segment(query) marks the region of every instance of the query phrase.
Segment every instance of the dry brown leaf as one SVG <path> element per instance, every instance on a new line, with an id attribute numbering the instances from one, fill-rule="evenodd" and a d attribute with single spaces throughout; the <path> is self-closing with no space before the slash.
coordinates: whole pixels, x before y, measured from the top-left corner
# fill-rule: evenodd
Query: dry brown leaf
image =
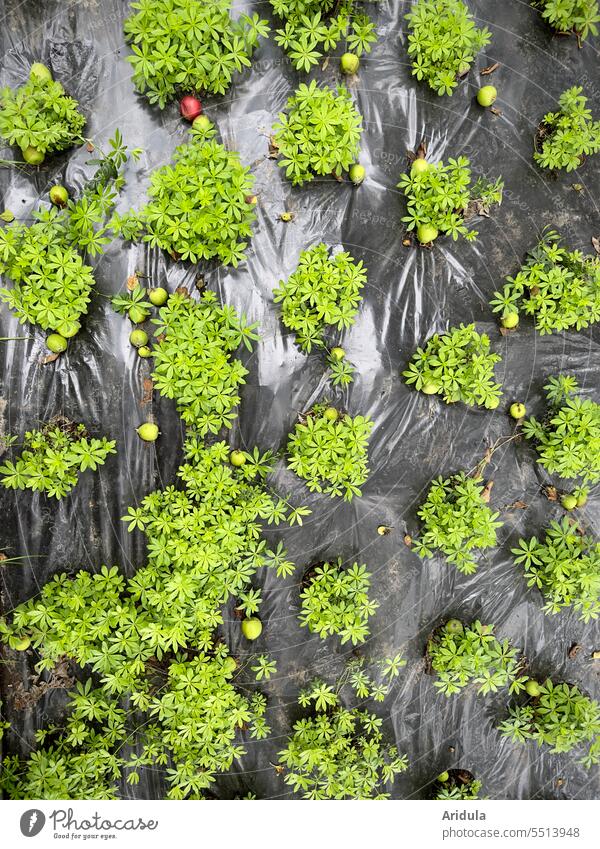
<path id="1" fill-rule="evenodd" d="M 136 273 L 127 277 L 127 290 L 131 291 L 136 288 L 139 284 L 139 279 Z"/>
<path id="2" fill-rule="evenodd" d="M 600 254 L 600 237 L 592 237 L 591 240 L 592 245 L 597 253 Z"/>
<path id="3" fill-rule="evenodd" d="M 149 403 L 152 399 L 153 393 L 153 381 L 149 378 L 144 378 L 142 385 L 143 391 L 142 399 L 141 400 L 141 404 L 145 404 Z"/>
<path id="4" fill-rule="evenodd" d="M 487 75 L 491 74 L 496 70 L 497 70 L 500 65 L 499 62 L 495 62 L 495 63 L 480 70 L 480 75 L 484 76 Z"/>
<path id="5" fill-rule="evenodd" d="M 279 147 L 277 144 L 273 135 L 270 135 L 268 141 L 269 158 L 276 159 L 279 154 Z"/>
<path id="6" fill-rule="evenodd" d="M 412 545 L 412 538 L 409 534 L 405 534 L 403 538 L 404 543 L 407 547 L 411 547 Z"/>
<path id="7" fill-rule="evenodd" d="M 502 111 L 496 107 L 491 106 L 489 111 L 493 113 L 493 114 L 497 116 L 501 116 L 502 115 Z"/>
<path id="8" fill-rule="evenodd" d="M 494 485 L 494 481 L 490 479 L 484 487 L 481 494 L 481 497 L 484 503 L 489 503 L 491 496 L 491 492 Z"/>
<path id="9" fill-rule="evenodd" d="M 547 485 L 543 489 L 544 493 L 549 501 L 556 502 L 558 499 L 558 491 L 555 486 Z"/>
<path id="10" fill-rule="evenodd" d="M 518 501 L 513 502 L 507 509 L 511 510 L 512 509 L 526 509 L 528 506 L 528 504 L 521 500 L 516 500 Z"/>
<path id="11" fill-rule="evenodd" d="M 86 148 L 87 152 L 92 153 L 95 149 L 95 148 L 92 142 L 88 142 L 86 145 Z"/>
<path id="12" fill-rule="evenodd" d="M 41 360 L 41 364 L 44 365 L 50 364 L 56 361 L 60 356 L 60 354 L 56 353 L 50 353 Z"/>
<path id="13" fill-rule="evenodd" d="M 573 643 L 569 649 L 568 653 L 568 657 L 571 659 L 575 658 L 580 652 L 582 650 L 582 646 L 581 645 L 577 643 Z"/>

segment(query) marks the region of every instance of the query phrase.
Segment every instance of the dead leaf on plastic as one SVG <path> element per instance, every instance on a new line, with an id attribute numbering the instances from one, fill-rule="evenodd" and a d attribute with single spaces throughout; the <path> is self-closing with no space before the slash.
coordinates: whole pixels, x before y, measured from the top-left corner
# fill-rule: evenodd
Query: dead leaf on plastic
<path id="1" fill-rule="evenodd" d="M 480 71 L 480 75 L 483 76 L 491 74 L 500 67 L 500 62 L 496 62 L 491 65 L 484 68 Z"/>
<path id="2" fill-rule="evenodd" d="M 600 254 L 600 237 L 592 237 L 591 240 L 592 245 L 597 253 Z"/>

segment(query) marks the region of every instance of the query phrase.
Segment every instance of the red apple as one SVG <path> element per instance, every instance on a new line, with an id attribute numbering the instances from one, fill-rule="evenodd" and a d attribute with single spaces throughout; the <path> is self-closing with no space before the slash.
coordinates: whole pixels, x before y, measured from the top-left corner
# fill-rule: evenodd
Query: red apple
<path id="1" fill-rule="evenodd" d="M 197 98 L 191 95 L 185 95 L 180 101 L 180 113 L 182 117 L 191 122 L 201 114 L 202 108 L 201 101 Z"/>

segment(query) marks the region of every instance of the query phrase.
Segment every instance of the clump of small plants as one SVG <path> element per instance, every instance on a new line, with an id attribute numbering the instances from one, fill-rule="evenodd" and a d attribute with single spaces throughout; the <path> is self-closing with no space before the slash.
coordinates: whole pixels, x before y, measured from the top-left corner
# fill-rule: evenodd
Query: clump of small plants
<path id="1" fill-rule="evenodd" d="M 127 57 L 133 68 L 133 82 L 138 90 L 146 95 L 150 103 L 156 103 L 162 108 L 178 93 L 225 93 L 232 83 L 234 75 L 250 65 L 252 56 L 261 38 L 268 34 L 269 28 L 265 20 L 261 20 L 258 14 L 242 15 L 235 21 L 230 16 L 232 0 L 211 0 L 199 3 L 194 0 L 139 0 L 130 4 L 134 13 L 124 21 L 124 37 L 131 46 L 133 55 Z"/>
<path id="2" fill-rule="evenodd" d="M 407 384 L 428 395 L 440 394 L 446 403 L 462 402 L 470 406 L 480 405 L 492 410 L 498 406 L 502 386 L 494 381 L 494 367 L 502 358 L 490 350 L 489 336 L 477 332 L 474 324 L 467 325 L 461 324 L 459 328 L 452 328 L 445 334 L 434 334 L 423 348 L 418 348 L 407 369 L 403 373 Z"/>
<path id="3" fill-rule="evenodd" d="M 124 238 L 135 241 L 141 240 L 165 251 L 175 260 L 188 260 L 195 263 L 201 260 L 215 259 L 227 265 L 237 266 L 244 256 L 255 218 L 252 190 L 253 180 L 247 167 L 242 166 L 237 153 L 229 151 L 215 139 L 193 132 L 188 142 L 176 148 L 173 158 L 174 164 L 160 167 L 152 173 L 148 194 L 151 201 L 140 210 L 113 217 L 113 226 Z"/>
<path id="4" fill-rule="evenodd" d="M 420 156 L 412 163 L 409 173 L 402 174 L 398 186 L 407 198 L 407 214 L 401 218 L 409 231 L 415 230 L 420 244 L 430 244 L 440 235 L 451 235 L 455 241 L 461 236 L 472 242 L 477 238 L 478 231 L 468 228 L 466 224 L 468 219 L 477 214 L 487 215 L 492 206 L 502 202 L 503 181 L 499 177 L 494 183 L 480 177 L 475 183 L 471 183 L 471 172 L 469 159 L 463 156 L 443 162 L 432 163 Z"/>
<path id="5" fill-rule="evenodd" d="M 414 551 L 422 558 L 432 558 L 436 550 L 442 551 L 448 561 L 464 574 L 472 574 L 478 569 L 477 554 L 495 546 L 497 541 L 497 528 L 503 524 L 498 519 L 499 513 L 491 510 L 486 501 L 486 489 L 480 477 L 473 477 L 461 472 L 446 479 L 440 476 L 431 485 L 426 499 L 417 512 L 422 524 L 420 535 L 414 542 Z"/>
<path id="6" fill-rule="evenodd" d="M 565 517 L 561 522 L 552 521 L 542 541 L 535 536 L 528 540 L 522 539 L 514 550 L 515 563 L 524 567 L 529 586 L 537 586 L 546 600 L 543 611 L 553 615 L 566 607 L 571 607 L 579 613 L 579 618 L 585 622 L 595 619 L 600 615 L 600 544 L 577 523 Z"/>
<path id="7" fill-rule="evenodd" d="M 10 144 L 19 146 L 26 163 L 39 166 L 44 160 L 46 154 L 60 151 L 84 141 L 82 134 L 87 120 L 79 110 L 77 101 L 66 95 L 61 83 L 53 80 L 50 70 L 40 63 L 33 63 L 28 81 L 17 89 L 6 87 L 0 91 L 0 136 Z"/>
<path id="8" fill-rule="evenodd" d="M 336 562 L 326 562 L 311 569 L 304 580 L 305 587 L 300 596 L 302 604 L 300 616 L 300 623 L 323 639 L 333 634 L 340 636 L 342 645 L 350 641 L 354 645 L 364 642 L 369 634 L 369 617 L 374 614 L 379 604 L 369 598 L 370 576 L 365 566 L 355 562 L 346 568 L 339 557 Z"/>
<path id="9" fill-rule="evenodd" d="M 279 122 L 273 128 L 272 143 L 280 155 L 279 166 L 285 168 L 286 175 L 294 185 L 303 185 L 318 177 L 332 176 L 339 178 L 355 164 L 359 153 L 359 146 L 362 129 L 362 118 L 345 87 L 339 85 L 335 91 L 327 86 L 319 86 L 314 79 L 309 85 L 301 84 L 295 93 L 287 102 L 287 113 L 279 113 Z"/>
<path id="10" fill-rule="evenodd" d="M 582 93 L 582 87 L 575 86 L 565 91 L 558 99 L 559 111 L 546 113 L 538 129 L 535 141 L 534 161 L 543 169 L 565 169 L 569 172 L 574 170 L 584 163 L 586 157 L 600 151 L 600 120 L 593 121 L 591 110 L 586 106 L 587 98 Z"/>
<path id="11" fill-rule="evenodd" d="M 368 478 L 368 440 L 374 423 L 362 415 L 353 416 L 339 411 L 334 407 L 316 404 L 308 414 L 302 416 L 288 442 L 288 466 L 300 477 L 305 480 L 310 491 L 329 494 L 331 498 L 342 496 L 348 501 L 361 494 L 361 487 Z"/>
<path id="12" fill-rule="evenodd" d="M 502 292 L 496 292 L 491 304 L 495 312 L 501 313 L 503 322 L 514 328 L 518 323 L 520 311 L 534 318 L 536 328 L 542 335 L 571 328 L 580 330 L 600 320 L 600 257 L 586 256 L 579 250 L 571 251 L 560 245 L 560 236 L 552 231 L 545 235 L 529 254 L 523 267 L 514 278 L 508 277 Z"/>
<path id="13" fill-rule="evenodd" d="M 427 658 L 429 666 L 436 676 L 435 687 L 446 696 L 454 694 L 470 685 L 477 685 L 478 694 L 484 695 L 490 692 L 495 692 L 502 687 L 509 686 L 511 693 L 523 690 L 528 679 L 521 674 L 522 663 L 517 649 L 510 646 L 508 640 L 500 641 L 495 638 L 493 625 L 484 625 L 478 620 L 466 626 L 458 620 L 452 619 L 434 632 L 427 645 Z"/>
<path id="14" fill-rule="evenodd" d="M 6 461 L 0 468 L 1 482 L 4 487 L 15 490 L 29 489 L 40 492 L 45 492 L 48 496 L 61 499 L 77 485 L 79 474 L 89 469 L 95 471 L 104 464 L 108 455 L 116 453 L 115 442 L 105 438 L 92 438 L 83 424 L 74 424 L 60 416 L 47 423 L 42 429 L 25 432 L 21 453 L 16 462 Z M 11 438 L 9 443 L 14 444 L 17 438 Z"/>
<path id="15" fill-rule="evenodd" d="M 201 436 L 210 433 L 216 434 L 223 427 L 230 427 L 235 416 L 234 410 L 240 399 L 238 393 L 239 387 L 244 384 L 247 371 L 240 360 L 231 356 L 243 343 L 251 351 L 251 343 L 258 338 L 254 331 L 255 325 L 248 325 L 244 316 L 238 316 L 233 308 L 219 305 L 215 293 L 206 290 L 197 302 L 183 292 L 174 292 L 153 322 L 157 325 L 155 333 L 159 340 L 153 349 L 154 368 L 153 375 L 154 386 L 164 396 L 175 400 L 182 420 Z"/>
<path id="16" fill-rule="evenodd" d="M 451 769 L 444 772 L 437 776 L 433 789 L 433 796 L 434 800 L 469 800 L 480 799 L 479 794 L 482 787 L 482 782 L 475 779 L 473 775 L 468 770 L 458 769 Z"/>
<path id="17" fill-rule="evenodd" d="M 461 78 L 468 73 L 477 53 L 491 41 L 491 35 L 487 28 L 479 29 L 466 4 L 458 0 L 416 0 L 406 17 L 409 29 L 408 40 L 408 52 L 413 64 L 412 74 L 419 80 L 425 80 L 438 95 L 451 94 Z"/>
<path id="18" fill-rule="evenodd" d="M 542 685 L 530 679 L 527 692 L 530 697 L 525 703 L 511 706 L 509 716 L 499 727 L 500 732 L 515 742 L 524 743 L 529 740 L 535 740 L 538 746 L 549 746 L 552 753 L 565 753 L 589 743 L 588 752 L 579 761 L 588 768 L 600 762 L 600 704 L 583 693 L 577 686 L 564 683 L 555 684 L 548 678 Z"/>
<path id="19" fill-rule="evenodd" d="M 396 747 L 387 745 L 381 730 L 382 720 L 370 711 L 344 707 L 340 694 L 345 684 L 349 684 L 361 700 L 374 690 L 382 700 L 388 687 L 384 685 L 374 686 L 358 659 L 349 664 L 333 687 L 317 679 L 299 695 L 299 706 L 309 709 L 311 715 L 296 722 L 286 747 L 279 754 L 279 766 L 283 771 L 285 782 L 306 799 L 383 799 L 390 798 L 384 787 L 409 766 L 406 756 L 400 755 Z M 403 661 L 397 656 L 383 662 L 383 674 L 389 681 L 397 676 Z"/>
<path id="20" fill-rule="evenodd" d="M 0 299 L 15 311 L 21 323 L 29 322 L 51 332 L 48 338 L 48 346 L 55 354 L 66 350 L 67 339 L 79 332 L 81 316 L 87 313 L 94 281 L 92 268 L 84 263 L 84 254 L 98 255 L 111 240 L 108 219 L 124 181 L 122 171 L 127 159 L 127 149 L 118 130 L 110 143 L 110 152 L 100 159 L 95 175 L 87 184 L 78 200 L 69 200 L 65 187 L 55 187 L 53 206 L 33 211 L 34 224 L 24 224 L 17 221 L 0 229 L 0 272 L 13 282 L 12 288 L 0 288 Z M 135 159 L 141 152 L 136 149 L 130 152 Z"/>
<path id="21" fill-rule="evenodd" d="M 566 479 L 581 478 L 584 483 L 594 483 L 600 481 L 600 405 L 589 399 L 578 396 L 578 383 L 574 377 L 565 375 L 550 378 L 545 387 L 549 408 L 545 417 L 538 421 L 534 416 L 524 422 L 522 427 L 525 437 L 535 442 L 539 463 L 550 473 Z M 585 492 L 577 491 L 580 497 L 585 498 Z"/>
<path id="22" fill-rule="evenodd" d="M 326 335 L 334 329 L 340 331 L 352 326 L 362 297 L 361 292 L 367 278 L 362 261 L 356 262 L 348 252 L 341 251 L 331 255 L 328 246 L 321 243 L 301 253 L 297 269 L 286 281 L 280 281 L 279 287 L 274 290 L 274 301 L 281 304 L 282 320 L 287 328 L 295 332 L 297 341 L 301 348 L 308 353 L 315 347 L 326 348 Z M 353 369 L 345 359 L 345 352 L 338 346 L 328 348 L 329 354 L 328 358 L 334 385 L 351 382 Z"/>
<path id="23" fill-rule="evenodd" d="M 355 73 L 359 66 L 359 57 L 364 53 L 370 52 L 372 43 L 376 41 L 375 26 L 367 15 L 359 11 L 359 7 L 365 4 L 353 0 L 297 0 L 270 0 L 274 13 L 284 22 L 284 26 L 276 31 L 275 40 L 287 53 L 297 70 L 308 71 L 319 62 L 325 52 L 338 51 L 343 44 L 348 52 L 342 56 L 342 70 L 348 73 Z"/>
<path id="24" fill-rule="evenodd" d="M 542 17 L 548 22 L 551 27 L 559 33 L 572 33 L 576 35 L 579 45 L 591 34 L 598 35 L 598 29 L 596 25 L 600 20 L 600 14 L 597 0 L 535 0 L 534 5 L 540 9 Z"/>

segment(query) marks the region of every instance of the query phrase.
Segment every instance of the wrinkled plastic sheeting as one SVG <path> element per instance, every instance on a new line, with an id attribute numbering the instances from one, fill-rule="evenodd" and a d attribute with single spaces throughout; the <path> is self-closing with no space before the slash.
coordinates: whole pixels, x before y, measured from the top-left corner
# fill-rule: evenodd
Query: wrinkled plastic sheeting
<path id="1" fill-rule="evenodd" d="M 361 188 L 327 179 L 293 189 L 268 153 L 269 128 L 300 80 L 274 42 L 263 43 L 252 66 L 223 98 L 208 98 L 204 107 L 228 147 L 238 150 L 255 175 L 259 215 L 247 259 L 239 268 L 204 268 L 205 284 L 261 326 L 262 337 L 251 355 L 241 354 L 250 372 L 231 437 L 232 445 L 282 448 L 299 412 L 326 396 L 376 422 L 370 445 L 371 477 L 352 504 L 313 495 L 280 463 L 273 486 L 314 510 L 303 528 L 268 533 L 269 539 L 283 538 L 299 568 L 287 581 L 264 572 L 255 579 L 264 588 L 263 635 L 253 646 L 278 660 L 278 676 L 260 688 L 268 694 L 272 736 L 264 742 L 247 741 L 247 755 L 216 781 L 214 795 L 225 799 L 253 792 L 260 798 L 282 798 L 290 793 L 273 766 L 298 714 L 297 689 L 315 675 L 334 677 L 349 654 L 334 638 L 323 641 L 298 626 L 299 582 L 306 565 L 337 555 L 369 564 L 378 609 L 364 653 L 373 658 L 403 650 L 408 663 L 386 703 L 376 707 L 412 767 L 393 785 L 394 798 L 425 798 L 434 775 L 451 766 L 470 769 L 491 798 L 593 798 L 598 792 L 595 776 L 577 764 L 579 754 L 557 755 L 502 739 L 494 726 L 507 714 L 508 693 L 482 698 L 471 689 L 448 699 L 437 693 L 422 661 L 427 634 L 447 617 L 480 618 L 525 651 L 533 674 L 576 683 L 598 697 L 598 671 L 589 657 L 598 644 L 598 627 L 582 624 L 571 611 L 550 618 L 509 554 L 519 536 L 536 534 L 562 512 L 540 493 L 544 477 L 530 445 L 514 441 L 495 453 L 485 475 L 494 480 L 492 503 L 504 520 L 499 547 L 484 557 L 476 575 L 464 577 L 440 557 L 423 563 L 402 541 L 417 530 L 416 512 L 432 477 L 474 467 L 490 444 L 512 432 L 505 408 L 517 398 L 538 414 L 544 409 L 543 386 L 549 374 L 574 373 L 585 395 L 598 400 L 599 328 L 540 337 L 527 320 L 511 337 L 502 337 L 487 302 L 507 274 L 512 274 L 547 224 L 559 230 L 572 247 L 590 251 L 590 237 L 600 232 L 597 202 L 600 192 L 598 161 L 592 158 L 577 174 L 544 174 L 531 162 L 534 129 L 565 88 L 583 84 L 597 116 L 600 112 L 598 38 L 578 49 L 575 39 L 554 37 L 531 7 L 520 0 L 470 2 L 478 21 L 491 29 L 494 40 L 452 97 L 439 97 L 410 76 L 403 19 L 410 3 L 389 1 L 373 7 L 380 39 L 350 87 L 364 118 L 361 159 L 368 176 Z M 2 429 L 19 434 L 60 412 L 118 440 L 118 451 L 96 475 L 84 474 L 74 492 L 60 504 L 28 492 L 0 494 L 0 550 L 24 559 L 1 570 L 4 611 L 37 594 L 54 573 L 117 563 L 130 575 L 144 563 L 144 537 L 128 533 L 119 516 L 151 490 L 174 482 L 184 431 L 172 403 L 147 394 L 151 365 L 138 357 L 128 342 L 129 323 L 113 312 L 108 299 L 137 268 L 156 284 L 194 288 L 198 268 L 174 263 L 157 251 L 116 241 L 96 263 L 97 290 L 83 331 L 54 365 L 43 365 L 44 335 L 33 329 L 29 341 L 0 344 L 3 380 L 0 401 Z M 98 0 L 65 3 L 4 1 L 1 84 L 19 85 L 34 60 L 45 61 L 88 113 L 88 135 L 102 146 L 118 126 L 128 144 L 145 148 L 140 164 L 129 167 L 119 210 L 142 205 L 151 169 L 167 162 L 187 134 L 174 102 L 161 113 L 133 91 L 122 34 L 126 2 Z M 356 380 L 341 396 L 330 393 L 320 356 L 304 357 L 280 323 L 271 290 L 294 270 L 301 251 L 320 240 L 342 246 L 366 264 L 369 278 L 359 316 L 342 341 L 356 369 Z M 481 237 L 473 244 L 441 238 L 432 251 L 403 246 L 399 222 L 405 208 L 396 186 L 407 156 L 425 138 L 431 159 L 468 155 L 476 175 L 505 178 L 505 203 L 477 223 Z M 476 321 L 503 359 L 496 372 L 504 387 L 504 401 L 495 413 L 445 404 L 410 390 L 399 377 L 418 343 L 460 322 Z M 90 172 L 82 149 L 55 157 L 31 175 L 4 169 L 0 175 L 4 207 L 24 218 L 55 181 L 76 192 Z M 64 712 L 65 693 L 53 692 L 28 711 L 17 711 L 11 703 L 14 687 L 31 685 L 32 660 L 11 654 L 2 676 L 5 710 L 13 726 L 5 738 L 5 752 L 28 753 L 35 729 Z M 491 80 L 499 90 L 498 115 L 476 106 L 477 70 L 500 62 Z M 158 798 L 165 793 L 164 776 L 148 769 L 137 787 L 123 787 L 123 796 Z M 156 416 L 163 434 L 156 447 L 141 443 L 133 429 L 150 415 Z M 248 654 L 230 605 L 222 633 L 236 655 Z M 599 498 L 595 492 L 584 512 L 585 523 L 597 531 Z M 20 334 L 15 318 L 1 306 L 2 337 Z M 336 60 L 316 75 L 333 85 L 339 80 Z M 268 15 L 265 2 L 244 5 Z M 385 537 L 375 531 L 381 523 L 394 529 Z M 572 660 L 567 653 L 575 642 L 583 647 Z M 290 224 L 278 218 L 286 210 L 296 215 Z"/>

